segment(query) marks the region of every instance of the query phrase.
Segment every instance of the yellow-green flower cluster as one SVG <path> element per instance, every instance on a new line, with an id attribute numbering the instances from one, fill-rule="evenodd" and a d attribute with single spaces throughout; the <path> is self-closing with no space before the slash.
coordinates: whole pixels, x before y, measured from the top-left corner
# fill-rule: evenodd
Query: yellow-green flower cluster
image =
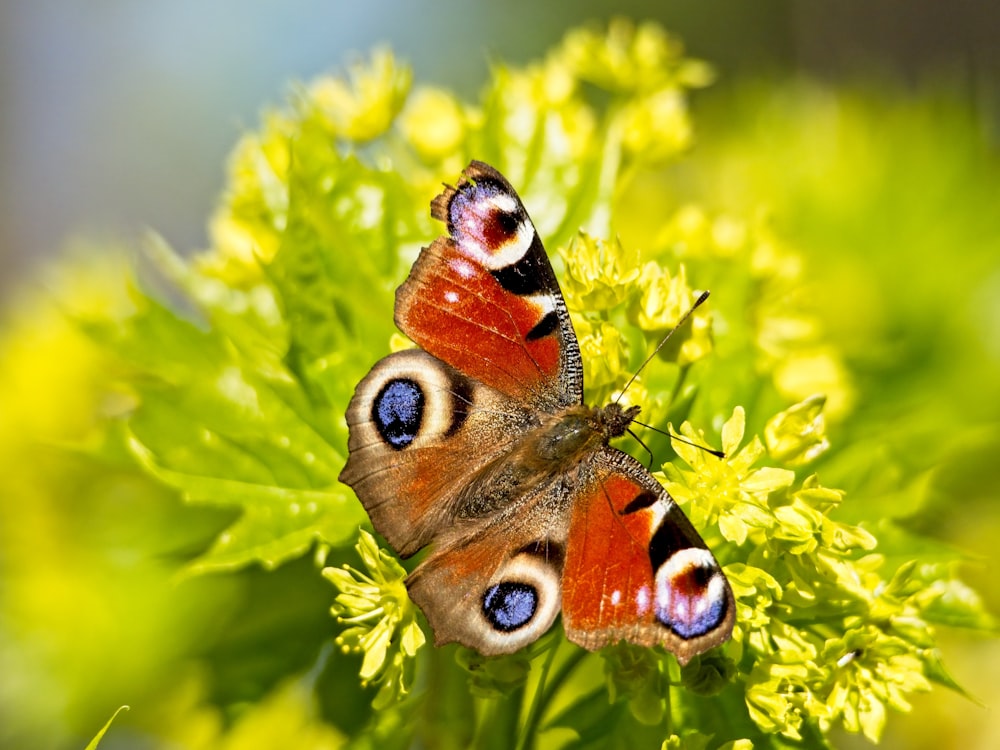
<path id="1" fill-rule="evenodd" d="M 379 547 L 370 533 L 362 530 L 356 549 L 366 570 L 357 570 L 348 565 L 324 568 L 323 575 L 339 590 L 331 611 L 346 627 L 336 638 L 337 644 L 346 652 L 355 652 L 364 654 L 359 676 L 364 684 L 372 683 L 380 686 L 373 704 L 376 708 L 389 705 L 408 693 L 412 676 L 412 661 L 425 641 L 424 634 L 416 620 L 416 607 L 409 601 L 404 583 L 405 572 L 395 559 Z"/>
<path id="2" fill-rule="evenodd" d="M 749 548 L 745 563 L 725 567 L 737 598 L 737 622 L 732 650 L 739 660 L 753 659 L 746 685 L 746 700 L 750 715 L 762 730 L 800 739 L 806 723 L 825 730 L 837 722 L 876 741 L 884 728 L 888 708 L 909 711 L 908 693 L 928 689 L 930 627 L 921 614 L 938 597 L 912 581 L 913 564 L 903 566 L 888 582 L 880 572 L 886 561 L 875 553 L 876 539 L 864 529 L 834 520 L 829 514 L 842 502 L 844 493 L 821 486 L 815 475 L 798 483 L 789 469 L 754 467 L 765 455 L 764 445 L 756 436 L 743 446 L 745 417 L 739 408 L 722 428 L 724 461 L 676 440 L 674 448 L 689 468 L 667 467 L 668 489 L 699 525 L 715 526 L 728 542 Z M 813 400 L 794 406 L 770 419 L 766 428 L 772 459 L 799 466 L 827 448 L 821 417 L 822 401 Z M 685 423 L 680 432 L 693 441 L 705 440 Z M 923 598 L 918 601 L 906 596 L 906 580 Z"/>
<path id="3" fill-rule="evenodd" d="M 935 671 L 929 613 L 957 589 L 918 566 L 888 562 L 868 529 L 838 520 L 846 496 L 808 473 L 837 450 L 826 436 L 827 422 L 850 418 L 854 392 L 841 353 L 829 344 L 810 306 L 801 256 L 777 237 L 764 217 L 719 216 L 684 201 L 663 162 L 680 154 L 693 138 L 685 93 L 712 78 L 706 64 L 686 58 L 679 43 L 656 26 L 616 20 L 605 30 L 574 30 L 542 60 L 522 68 L 497 63 L 482 98 L 472 104 L 439 87 L 411 87 L 410 73 L 387 50 L 300 89 L 291 111 L 269 114 L 260 132 L 243 137 L 232 158 L 229 192 L 213 223 L 213 248 L 179 276 L 220 334 L 205 351 L 223 351 L 229 377 L 211 382 L 191 400 L 200 408 L 223 382 L 253 383 L 262 438 L 238 454 L 263 457 L 226 498 L 268 519 L 284 497 L 299 490 L 328 504 L 321 523 L 286 517 L 287 538 L 240 540 L 238 562 L 288 559 L 318 538 L 337 550 L 354 534 L 361 507 L 334 481 L 346 441 L 342 410 L 366 369 L 385 351 L 412 345 L 392 329 L 392 290 L 402 281 L 418 250 L 444 231 L 428 214 L 428 201 L 474 157 L 495 165 L 514 183 L 554 261 L 583 355 L 588 404 L 616 395 L 644 407 L 643 420 L 658 426 L 677 423 L 687 443 L 649 434 L 650 452 L 680 459 L 665 469 L 666 486 L 722 561 L 737 598 L 737 623 L 732 643 L 684 668 L 656 652 L 623 647 L 608 650 L 604 663 L 576 654 L 555 635 L 515 659 L 486 663 L 464 651 L 455 660 L 427 657 L 436 685 L 461 683 L 454 713 L 474 715 L 477 733 L 517 724 L 502 712 L 533 699 L 543 706 L 530 714 L 585 735 L 580 723 L 593 719 L 596 727 L 642 725 L 642 746 L 746 748 L 745 728 L 796 739 L 825 732 L 835 723 L 877 739 L 889 708 L 907 711 L 909 693 L 926 688 Z M 403 569 L 363 531 L 357 549 L 363 564 L 328 567 L 323 574 L 339 589 L 333 609 L 343 626 L 336 643 L 362 655 L 361 680 L 380 686 L 374 704 L 398 726 L 411 723 L 396 703 L 410 691 L 423 634 L 406 594 Z M 692 708 L 688 695 L 710 696 L 718 714 L 739 717 L 728 724 Z M 540 653 L 552 657 L 551 683 L 530 686 Z M 247 410 L 222 422 L 234 428 L 233 453 L 241 449 Z M 175 435 L 207 434 L 184 413 Z M 723 460 L 697 446 L 715 443 L 703 434 L 720 435 Z M 713 296 L 678 327 L 702 289 Z M 189 476 L 212 475 L 184 451 Z M 194 382 L 205 370 L 194 354 L 187 372 Z M 603 666 L 607 690 L 596 696 L 591 689 Z M 234 472 L 229 452 L 210 469 Z M 483 703 L 521 690 L 523 701 Z M 741 728 L 713 740 L 715 725 Z M 658 357 L 636 372 L 661 343 Z"/>
<path id="4" fill-rule="evenodd" d="M 627 251 L 618 239 L 605 241 L 580 232 L 565 248 L 559 248 L 559 255 L 564 262 L 563 291 L 570 309 L 583 357 L 588 392 L 594 400 L 601 400 L 617 386 L 621 387 L 635 372 L 641 361 L 629 356 L 632 351 L 646 356 L 670 333 L 670 346 L 661 350 L 661 358 L 685 367 L 709 354 L 712 348 L 710 314 L 700 307 L 681 329 L 673 331 L 693 305 L 696 297 L 688 282 L 684 265 L 674 274 L 653 260 L 641 265 L 638 251 Z M 628 394 L 628 402 L 643 404 L 646 387 L 637 383 Z M 631 322 L 642 335 L 626 340 L 622 333 Z"/>
<path id="5" fill-rule="evenodd" d="M 656 161 L 672 157 L 691 144 L 692 131 L 684 89 L 707 85 L 712 79 L 712 69 L 703 62 L 685 58 L 682 44 L 656 24 L 646 23 L 636 26 L 622 18 L 611 22 L 607 33 L 594 29 L 579 30 L 568 34 L 562 50 L 562 59 L 579 78 L 611 91 L 631 94 L 620 110 L 619 132 L 624 148 L 629 154 L 642 154 L 644 159 Z"/>

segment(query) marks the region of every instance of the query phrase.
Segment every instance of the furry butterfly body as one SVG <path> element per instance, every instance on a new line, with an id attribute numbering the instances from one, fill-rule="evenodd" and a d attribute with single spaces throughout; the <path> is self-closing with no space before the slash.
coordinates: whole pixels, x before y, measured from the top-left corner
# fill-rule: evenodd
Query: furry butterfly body
<path id="1" fill-rule="evenodd" d="M 422 250 L 405 283 L 397 290 L 395 317 L 398 327 L 422 348 L 389 354 L 361 381 L 348 408 L 349 459 L 340 479 L 353 487 L 376 528 L 404 558 L 431 544 L 431 552 L 406 580 L 409 593 L 428 618 L 438 644 L 456 641 L 488 655 L 514 652 L 546 632 L 561 610 L 568 639 L 590 650 L 621 640 L 643 645 L 663 644 L 683 662 L 730 637 L 735 610 L 731 589 L 713 555 L 666 491 L 640 463 L 608 443 L 626 432 L 639 407 L 584 406 L 581 354 L 558 283 L 532 222 L 512 186 L 493 167 L 473 161 L 456 187 L 449 187 L 432 202 L 432 215 L 446 223 L 449 233 Z"/>

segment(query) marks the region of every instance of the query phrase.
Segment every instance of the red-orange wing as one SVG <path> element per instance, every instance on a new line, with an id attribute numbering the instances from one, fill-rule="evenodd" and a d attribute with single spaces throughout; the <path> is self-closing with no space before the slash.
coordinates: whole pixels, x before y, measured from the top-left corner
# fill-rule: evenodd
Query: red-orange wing
<path id="1" fill-rule="evenodd" d="M 594 458 L 594 479 L 575 501 L 570 526 L 562 580 L 564 625 L 569 639 L 591 650 L 622 640 L 645 646 L 663 644 L 683 664 L 700 653 L 729 639 L 734 622 L 735 606 L 732 591 L 714 556 L 669 494 L 636 460 L 609 446 Z"/>
<path id="2" fill-rule="evenodd" d="M 423 249 L 405 283 L 397 291 L 395 318 L 400 329 L 427 351 L 469 377 L 536 408 L 551 410 L 582 402 L 582 368 L 578 345 L 560 289 L 542 244 L 521 201 L 508 181 L 493 168 L 475 161 L 470 164 L 456 188 L 447 187 L 432 203 L 432 215 L 447 224 L 449 234 Z"/>

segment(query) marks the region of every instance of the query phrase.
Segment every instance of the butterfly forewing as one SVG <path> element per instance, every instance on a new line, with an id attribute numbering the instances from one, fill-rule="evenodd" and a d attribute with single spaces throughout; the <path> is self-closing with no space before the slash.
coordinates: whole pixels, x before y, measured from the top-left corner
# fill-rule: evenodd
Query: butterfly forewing
<path id="1" fill-rule="evenodd" d="M 470 377 L 545 411 L 582 402 L 582 368 L 578 345 L 558 283 L 535 228 L 516 193 L 498 171 L 480 162 L 472 162 L 456 188 L 449 188 L 432 203 L 434 216 L 447 224 L 450 233 L 423 250 L 406 281 L 397 292 L 395 319 L 399 328 L 424 349 Z"/>

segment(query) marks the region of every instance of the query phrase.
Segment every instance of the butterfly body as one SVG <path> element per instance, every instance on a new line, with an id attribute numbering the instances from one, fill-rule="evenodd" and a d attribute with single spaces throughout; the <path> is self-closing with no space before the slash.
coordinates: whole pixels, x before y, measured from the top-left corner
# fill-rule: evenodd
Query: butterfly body
<path id="1" fill-rule="evenodd" d="M 568 638 L 591 650 L 619 640 L 668 647 L 682 662 L 729 637 L 735 616 L 732 592 L 712 554 L 662 486 L 634 459 L 608 444 L 626 432 L 639 407 L 584 406 L 581 356 L 565 304 L 545 251 L 517 194 L 499 171 L 472 161 L 457 188 L 449 187 L 432 202 L 432 214 L 447 223 L 449 234 L 423 250 L 396 298 L 396 323 L 422 348 L 397 352 L 381 360 L 359 384 L 347 412 L 350 457 L 340 479 L 354 488 L 377 529 L 404 558 L 431 544 L 431 552 L 406 580 L 410 596 L 426 614 L 439 644 L 456 640 L 485 654 L 511 653 L 540 637 L 561 611 Z"/>

